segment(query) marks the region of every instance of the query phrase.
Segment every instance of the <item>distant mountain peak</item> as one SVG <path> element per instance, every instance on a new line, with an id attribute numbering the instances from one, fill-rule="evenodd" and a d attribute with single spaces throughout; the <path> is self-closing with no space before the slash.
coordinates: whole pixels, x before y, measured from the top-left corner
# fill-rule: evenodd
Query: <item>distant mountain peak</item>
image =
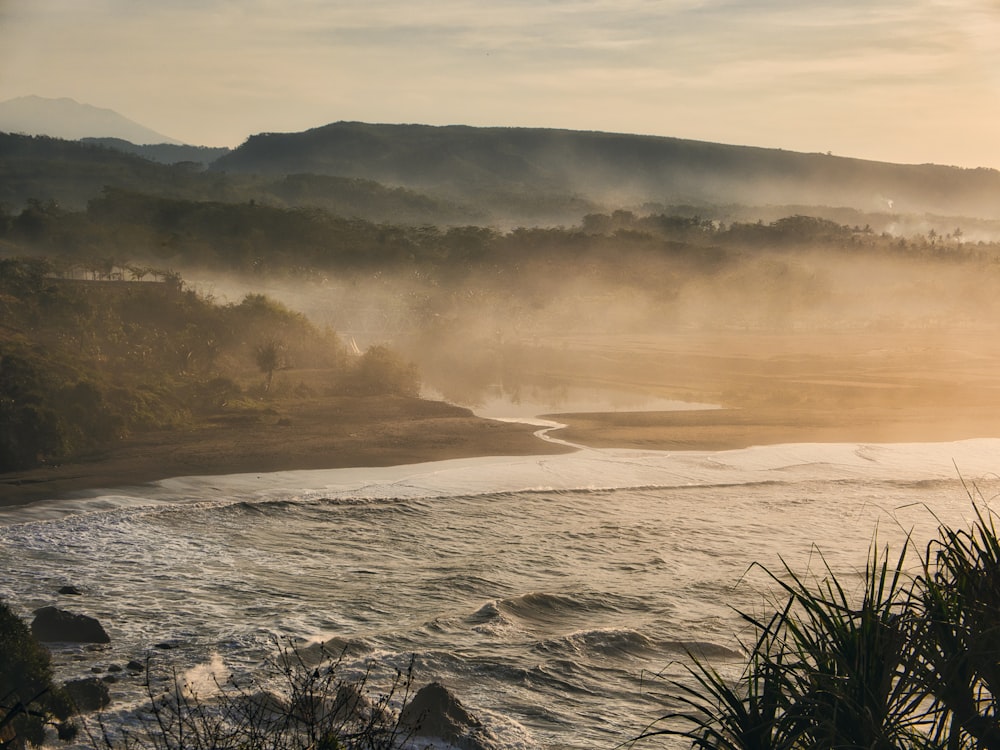
<path id="1" fill-rule="evenodd" d="M 49 136 L 71 140 L 89 137 L 106 137 L 119 138 L 138 144 L 155 144 L 166 143 L 180 145 L 181 142 L 150 129 L 112 110 L 78 102 L 70 97 L 48 98 L 35 95 L 28 95 L 0 102 L 0 131 Z"/>

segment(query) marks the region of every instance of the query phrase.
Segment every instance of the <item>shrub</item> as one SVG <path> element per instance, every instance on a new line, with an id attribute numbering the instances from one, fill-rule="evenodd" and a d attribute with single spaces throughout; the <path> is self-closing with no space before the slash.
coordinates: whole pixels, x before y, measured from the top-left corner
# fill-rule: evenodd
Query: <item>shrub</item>
<path id="1" fill-rule="evenodd" d="M 383 346 L 372 346 L 358 359 L 347 376 L 345 384 L 348 391 L 360 395 L 397 395 L 415 397 L 419 394 L 420 382 L 416 366 L 403 360 L 391 350 Z"/>
<path id="2" fill-rule="evenodd" d="M 407 701 L 412 683 L 412 661 L 405 673 L 397 671 L 386 692 L 368 697 L 368 673 L 353 681 L 341 678 L 341 661 L 320 648 L 313 654 L 285 646 L 278 649 L 277 655 L 255 676 L 245 679 L 214 677 L 210 695 L 200 695 L 197 688 L 172 674 L 165 680 L 153 677 L 147 664 L 147 708 L 139 715 L 139 729 L 111 731 L 98 720 L 99 735 L 88 728 L 91 745 L 108 750 L 151 748 L 158 750 L 390 750 L 404 746 L 410 731 L 403 729 L 392 703 Z"/>
<path id="3" fill-rule="evenodd" d="M 828 566 L 821 581 L 811 584 L 787 568 L 771 576 L 785 596 L 783 604 L 768 620 L 741 613 L 756 633 L 743 674 L 733 682 L 697 658 L 688 669 L 694 684 L 673 681 L 684 709 L 663 716 L 637 739 L 666 735 L 684 737 L 696 748 L 811 750 L 850 748 L 885 750 L 898 748 L 999 749 L 1000 740 L 1000 543 L 991 517 L 976 507 L 976 520 L 970 529 L 955 530 L 944 525 L 920 557 L 917 577 L 906 578 L 906 549 L 895 559 L 873 550 L 864 574 L 864 588 L 859 601 L 850 595 Z"/>
<path id="4" fill-rule="evenodd" d="M 70 703 L 64 692 L 53 685 L 49 652 L 32 636 L 28 627 L 4 602 L 0 601 L 0 747 L 22 748 L 27 743 L 40 744 L 44 738 L 45 725 L 55 719 L 66 719 L 70 714 Z M 64 736 L 68 733 L 64 727 L 59 733 Z"/>

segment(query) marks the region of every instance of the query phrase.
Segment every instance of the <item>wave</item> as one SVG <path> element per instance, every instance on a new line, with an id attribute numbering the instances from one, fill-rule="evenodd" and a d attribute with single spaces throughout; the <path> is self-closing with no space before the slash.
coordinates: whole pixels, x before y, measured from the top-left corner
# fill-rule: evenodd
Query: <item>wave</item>
<path id="1" fill-rule="evenodd" d="M 246 513 L 262 508 L 277 512 L 293 504 L 305 507 L 356 505 L 417 499 L 430 500 L 464 496 L 483 496 L 501 501 L 512 493 L 603 492 L 616 490 L 661 491 L 692 487 L 762 486 L 815 481 L 915 482 L 996 480 L 1000 439 L 977 439 L 946 443 L 888 444 L 789 444 L 713 452 L 705 451 L 670 452 L 629 450 L 591 450 L 557 456 L 476 458 L 391 467 L 284 472 L 170 479 L 139 488 L 83 493 L 77 497 L 0 509 L 0 526 L 62 520 L 69 516 L 126 512 L 159 512 L 182 504 L 186 512 L 236 504 Z"/>
<path id="2" fill-rule="evenodd" d="M 547 624 L 571 619 L 578 615 L 585 615 L 590 618 L 606 613 L 636 612 L 644 610 L 647 606 L 638 598 L 606 593 L 593 592 L 568 594 L 557 594 L 541 592 L 530 592 L 514 597 L 502 599 L 484 606 L 476 615 L 481 617 L 487 612 L 495 611 L 499 617 L 512 618 L 523 622 Z"/>
<path id="3" fill-rule="evenodd" d="M 627 629 L 599 629 L 576 632 L 569 635 L 540 642 L 533 647 L 533 651 L 550 656 L 560 655 L 577 657 L 585 656 L 611 657 L 620 659 L 628 657 L 648 658 L 658 650 L 657 645 L 653 640 L 634 630 Z"/>

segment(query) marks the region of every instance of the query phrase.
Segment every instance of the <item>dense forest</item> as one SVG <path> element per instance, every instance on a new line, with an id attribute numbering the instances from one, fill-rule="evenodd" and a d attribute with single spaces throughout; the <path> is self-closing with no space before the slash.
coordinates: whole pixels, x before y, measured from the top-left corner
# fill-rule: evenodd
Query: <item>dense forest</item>
<path id="1" fill-rule="evenodd" d="M 316 393 L 364 395 L 387 393 L 416 395 L 419 387 L 415 370 L 383 347 L 372 347 L 361 356 L 352 356 L 332 330 L 320 330 L 301 315 L 259 294 L 248 294 L 237 304 L 219 305 L 186 288 L 177 274 L 136 267 L 76 279 L 57 263 L 40 258 L 0 257 L 0 423 L 0 471 L 9 471 L 97 451 L 135 431 L 187 427 L 206 417 L 260 408 L 261 401 L 294 387 L 299 397 Z M 311 380 L 277 381 L 274 374 L 291 368 L 312 374 Z"/>
<path id="2" fill-rule="evenodd" d="M 342 217 L 321 209 L 169 198 L 108 187 L 82 211 L 67 211 L 54 202 L 31 201 L 22 211 L 0 213 L 0 246 L 4 255 L 47 257 L 55 272 L 69 279 L 144 281 L 183 277 L 200 281 L 212 294 L 221 289 L 230 304 L 261 288 L 317 323 L 358 339 L 364 346 L 387 343 L 419 366 L 426 382 L 448 397 L 465 397 L 496 384 L 518 382 L 525 369 L 563 359 L 553 338 L 578 334 L 614 336 L 712 330 L 852 330 L 981 325 L 993 319 L 995 300 L 991 290 L 1000 270 L 1000 243 L 985 240 L 985 223 L 904 236 L 808 215 L 791 215 L 769 221 L 721 221 L 678 206 L 678 213 L 641 215 L 625 210 L 585 215 L 576 226 L 512 228 L 397 224 Z M 218 333 L 194 336 L 219 341 Z"/>

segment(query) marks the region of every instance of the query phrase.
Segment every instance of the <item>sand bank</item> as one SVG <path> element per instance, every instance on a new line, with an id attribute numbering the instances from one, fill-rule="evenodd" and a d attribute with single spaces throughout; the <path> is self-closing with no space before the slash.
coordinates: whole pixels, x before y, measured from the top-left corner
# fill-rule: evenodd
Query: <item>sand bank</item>
<path id="1" fill-rule="evenodd" d="M 15 505 L 92 489 L 140 485 L 171 477 L 353 467 L 377 467 L 478 456 L 562 453 L 573 449 L 540 440 L 533 435 L 538 428 L 523 424 L 505 423 L 476 417 L 469 410 L 439 402 L 403 398 L 383 397 L 375 398 L 325 398 L 280 403 L 256 413 L 221 415 L 189 429 L 141 433 L 108 448 L 105 452 L 52 466 L 0 475 L 0 505 Z"/>
<path id="2" fill-rule="evenodd" d="M 354 467 L 379 467 L 459 458 L 563 453 L 574 449 L 534 437 L 535 426 L 479 418 L 466 409 L 439 402 L 399 398 L 346 399 L 330 398 L 283 403 L 256 414 L 224 415 L 191 429 L 140 434 L 101 453 L 57 466 L 0 475 L 0 505 L 20 504 L 94 489 L 139 485 L 171 477 Z M 589 447 L 661 450 L 725 450 L 780 443 L 933 442 L 1000 436 L 995 414 L 987 408 L 943 408 L 825 410 L 765 408 L 558 414 L 547 417 L 567 425 L 552 436 Z"/>

